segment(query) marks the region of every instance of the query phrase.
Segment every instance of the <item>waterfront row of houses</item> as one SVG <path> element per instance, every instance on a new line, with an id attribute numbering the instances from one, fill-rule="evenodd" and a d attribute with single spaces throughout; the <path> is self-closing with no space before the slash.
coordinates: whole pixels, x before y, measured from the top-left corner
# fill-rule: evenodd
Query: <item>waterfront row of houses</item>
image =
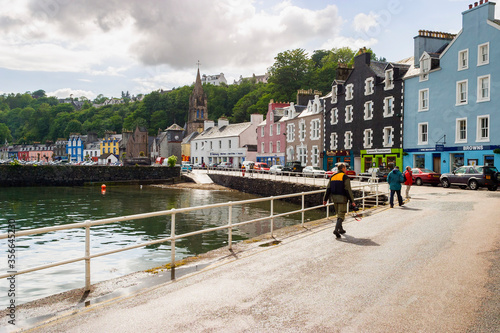
<path id="1" fill-rule="evenodd" d="M 499 94 L 495 94 L 495 89 L 500 83 L 500 21 L 494 19 L 495 3 L 480 1 L 463 12 L 463 27 L 457 35 L 439 32 L 421 31 L 414 39 L 414 56 L 397 63 L 372 61 L 369 53 L 360 52 L 355 58 L 354 67 L 350 69 L 339 67 L 332 89 L 325 97 L 317 96 L 303 106 L 293 105 L 286 106 L 270 104 L 266 119 L 258 128 L 258 149 L 257 160 L 273 164 L 291 160 L 300 160 L 303 165 L 311 165 L 329 169 L 337 162 L 346 162 L 357 172 L 364 172 L 370 167 L 392 167 L 396 165 L 428 168 L 438 172 L 449 172 L 462 165 L 500 165 L 500 132 L 494 129 L 500 128 Z"/>
<path id="2" fill-rule="evenodd" d="M 359 51 L 352 68 L 339 64 L 331 91 L 323 97 L 319 91 L 299 90 L 296 103 L 285 103 L 270 101 L 265 119 L 262 115 L 252 115 L 249 122 L 232 124 L 224 117 L 215 122 L 208 118 L 207 96 L 204 91 L 199 68 L 194 89 L 189 100 L 188 121 L 184 128 L 175 124 L 153 137 L 148 137 L 145 129 L 137 128 L 133 135 L 133 146 L 127 147 L 132 134 L 112 135 L 105 138 L 98 145 L 82 147 L 83 138 L 71 137 L 65 154 L 78 159 L 106 154 L 125 154 L 130 157 L 143 155 L 155 160 L 174 155 L 181 161 L 207 165 L 225 163 L 238 167 L 246 160 L 265 162 L 269 165 L 283 164 L 287 161 L 299 161 L 304 165 L 319 166 L 326 170 L 330 169 L 338 162 L 345 162 L 358 173 L 373 167 L 411 166 L 431 169 L 437 172 L 449 172 L 462 165 L 500 165 L 500 132 L 494 130 L 500 128 L 499 94 L 494 93 L 500 82 L 500 21 L 494 18 L 495 2 L 479 1 L 463 12 L 462 28 L 457 35 L 421 30 L 414 39 L 414 55 L 399 62 L 373 61 L 365 49 Z"/>

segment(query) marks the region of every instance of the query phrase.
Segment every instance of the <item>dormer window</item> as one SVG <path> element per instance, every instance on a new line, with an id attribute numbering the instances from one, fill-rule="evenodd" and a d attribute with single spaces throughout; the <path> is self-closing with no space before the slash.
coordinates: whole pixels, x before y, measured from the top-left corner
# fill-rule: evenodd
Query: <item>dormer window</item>
<path id="1" fill-rule="evenodd" d="M 464 70 L 468 68 L 468 49 L 464 49 L 466 50 L 459 51 L 458 58 L 458 70 Z"/>
<path id="2" fill-rule="evenodd" d="M 393 89 L 394 87 L 394 73 L 393 69 L 389 69 L 385 71 L 385 85 L 384 89 L 386 90 Z"/>
<path id="3" fill-rule="evenodd" d="M 346 95 L 345 99 L 348 100 L 352 100 L 353 98 L 353 84 L 348 84 L 346 87 Z"/>
<path id="4" fill-rule="evenodd" d="M 365 95 L 370 95 L 374 93 L 374 79 L 372 76 L 371 78 L 367 78 L 365 81 Z"/>
<path id="5" fill-rule="evenodd" d="M 421 75 L 420 77 L 420 81 L 424 81 L 428 80 L 428 74 L 430 70 L 431 66 L 431 61 L 430 56 L 426 53 L 421 57 L 420 62 L 420 71 Z"/>
<path id="6" fill-rule="evenodd" d="M 337 103 L 337 98 L 338 88 L 336 84 L 335 83 L 332 87 L 332 91 L 331 102 L 332 104 Z"/>

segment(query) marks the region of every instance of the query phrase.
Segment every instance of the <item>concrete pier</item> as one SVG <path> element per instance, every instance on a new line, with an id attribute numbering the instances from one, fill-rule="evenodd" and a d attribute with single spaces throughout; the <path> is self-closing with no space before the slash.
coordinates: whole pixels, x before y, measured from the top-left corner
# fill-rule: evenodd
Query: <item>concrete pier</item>
<path id="1" fill-rule="evenodd" d="M 338 241 L 332 233 L 333 223 L 277 238 L 270 246 L 255 246 L 241 252 L 229 253 L 201 270 L 163 284 L 83 308 L 61 313 L 35 324 L 34 332 L 294 332 L 491 332 L 500 330 L 498 311 L 499 283 L 498 264 L 500 257 L 500 238 L 498 212 L 499 192 L 424 187 L 412 187 L 411 200 L 401 207 L 379 209 L 358 221 L 349 216 L 344 226 L 348 233 Z"/>

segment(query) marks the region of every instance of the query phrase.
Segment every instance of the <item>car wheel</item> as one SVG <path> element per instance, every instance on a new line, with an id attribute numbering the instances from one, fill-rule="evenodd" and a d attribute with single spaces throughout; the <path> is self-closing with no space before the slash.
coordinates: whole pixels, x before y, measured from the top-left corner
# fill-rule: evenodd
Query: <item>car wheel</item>
<path id="1" fill-rule="evenodd" d="M 423 184 L 422 180 L 420 178 L 416 178 L 416 185 L 418 186 L 422 186 Z"/>
<path id="2" fill-rule="evenodd" d="M 499 188 L 498 187 L 497 185 L 493 186 L 489 186 L 488 189 L 490 191 L 495 191 Z"/>
<path id="3" fill-rule="evenodd" d="M 471 190 L 477 190 L 479 186 L 478 187 L 478 182 L 475 180 L 470 180 L 468 185 Z"/>
<path id="4" fill-rule="evenodd" d="M 447 178 L 443 178 L 441 181 L 443 188 L 449 188 L 450 186 L 449 180 Z"/>

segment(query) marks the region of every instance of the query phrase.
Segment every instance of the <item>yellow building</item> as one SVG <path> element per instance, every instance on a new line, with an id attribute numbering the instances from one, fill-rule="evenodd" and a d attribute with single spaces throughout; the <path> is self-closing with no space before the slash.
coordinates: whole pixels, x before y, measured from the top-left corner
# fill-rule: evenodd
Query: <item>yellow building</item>
<path id="1" fill-rule="evenodd" d="M 103 155 L 109 153 L 113 154 L 119 157 L 119 145 L 121 140 L 122 139 L 116 136 L 109 136 L 101 140 L 100 149 L 101 155 Z"/>

